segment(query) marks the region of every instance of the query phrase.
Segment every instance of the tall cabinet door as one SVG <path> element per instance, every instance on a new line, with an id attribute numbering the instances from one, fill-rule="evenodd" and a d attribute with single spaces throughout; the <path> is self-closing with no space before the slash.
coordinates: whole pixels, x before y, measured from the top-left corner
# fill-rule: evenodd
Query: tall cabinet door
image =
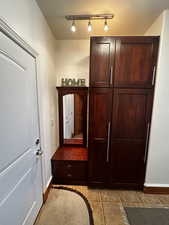
<path id="1" fill-rule="evenodd" d="M 108 87 L 112 86 L 113 82 L 113 69 L 114 55 L 115 45 L 115 41 L 113 38 L 105 37 L 92 37 L 91 40 L 90 60 L 90 86 L 93 87 Z"/>
<path id="2" fill-rule="evenodd" d="M 112 178 L 114 183 L 125 184 L 132 184 L 132 186 L 136 185 L 137 186 L 143 184 L 144 176 L 148 145 L 148 140 L 150 125 L 152 102 L 152 90 L 146 89 L 114 89 L 114 97 L 112 126 L 111 147 Z"/>
<path id="3" fill-rule="evenodd" d="M 121 38 L 116 39 L 116 55 L 115 64 L 114 85 L 115 87 L 119 87 L 128 88 L 132 87 L 139 88 L 151 88 L 154 86 L 155 78 L 156 67 L 158 47 L 158 38 L 154 37 L 125 37 Z"/>
<path id="4" fill-rule="evenodd" d="M 111 113 L 112 93 L 112 89 L 108 88 L 91 88 L 90 91 L 89 108 L 90 106 L 89 121 L 89 183 L 91 184 L 104 183 L 108 180 L 110 176 L 109 172 L 110 152 L 110 145 L 111 117 Z"/>

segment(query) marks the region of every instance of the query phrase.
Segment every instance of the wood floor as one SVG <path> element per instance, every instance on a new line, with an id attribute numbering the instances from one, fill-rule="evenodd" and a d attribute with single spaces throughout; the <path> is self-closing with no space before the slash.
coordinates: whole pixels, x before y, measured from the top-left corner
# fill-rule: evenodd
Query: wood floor
<path id="1" fill-rule="evenodd" d="M 169 195 L 158 195 L 144 194 L 143 192 L 137 191 L 127 191 L 117 190 L 95 189 L 90 189 L 86 186 L 69 186 L 71 185 L 67 186 L 79 191 L 84 195 L 87 197 L 93 210 L 94 219 L 95 225 L 126 225 L 125 220 L 125 215 L 123 209 L 123 207 L 127 206 L 132 207 L 169 207 Z M 160 220 L 159 223 L 160 225 Z"/>

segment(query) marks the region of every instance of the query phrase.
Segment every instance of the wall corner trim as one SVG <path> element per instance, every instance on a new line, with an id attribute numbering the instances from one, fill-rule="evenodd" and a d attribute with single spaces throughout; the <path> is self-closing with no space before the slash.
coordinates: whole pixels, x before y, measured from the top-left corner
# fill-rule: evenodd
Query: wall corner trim
<path id="1" fill-rule="evenodd" d="M 14 41 L 19 45 L 26 51 L 30 54 L 35 58 L 37 58 L 39 54 L 23 39 L 15 32 L 13 28 L 12 29 L 10 25 L 8 25 L 8 24 L 4 18 L 0 17 L 0 31 L 1 31 L 7 35 L 8 37 Z"/>

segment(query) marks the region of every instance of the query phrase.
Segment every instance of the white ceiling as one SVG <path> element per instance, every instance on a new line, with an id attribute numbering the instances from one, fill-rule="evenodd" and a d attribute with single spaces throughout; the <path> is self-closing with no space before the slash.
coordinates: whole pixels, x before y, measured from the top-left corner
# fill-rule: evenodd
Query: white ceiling
<path id="1" fill-rule="evenodd" d="M 70 30 L 71 22 L 65 19 L 65 15 L 78 14 L 91 14 L 108 13 L 112 13 L 115 15 L 114 19 L 108 22 L 110 28 L 108 33 L 103 31 L 103 25 L 104 21 L 92 21 L 93 30 L 90 34 L 91 36 L 98 35 L 143 35 L 147 28 L 152 24 L 155 19 L 164 9 L 169 8 L 169 0 L 36 0 L 38 4 L 42 10 L 57 40 L 58 39 L 85 39 L 89 38 L 89 33 L 87 31 L 87 21 L 77 21 L 77 30 L 74 34 Z"/>

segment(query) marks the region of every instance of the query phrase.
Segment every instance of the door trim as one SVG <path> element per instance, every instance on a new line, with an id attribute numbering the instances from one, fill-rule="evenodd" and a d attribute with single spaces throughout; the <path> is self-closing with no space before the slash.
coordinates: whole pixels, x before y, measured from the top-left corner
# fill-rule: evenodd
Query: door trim
<path id="1" fill-rule="evenodd" d="M 22 38 L 16 33 L 12 27 L 8 24 L 4 18 L 0 17 L 0 31 L 1 31 L 5 34 L 11 39 L 24 49 L 26 51 L 30 54 L 35 58 L 37 58 L 39 54 Z"/>
<path id="2" fill-rule="evenodd" d="M 4 18 L 0 17 L 0 31 L 16 43 L 21 47 L 35 59 L 36 75 L 37 102 L 38 120 L 39 130 L 39 134 L 41 142 L 40 145 L 43 149 L 43 132 L 41 124 L 43 123 L 41 121 L 42 115 L 41 111 L 42 113 L 41 107 L 42 109 L 40 102 L 41 97 L 40 92 L 41 87 L 40 84 L 39 76 L 40 72 L 39 63 L 39 56 L 38 52 L 34 49 L 17 33 L 12 26 L 8 24 L 8 23 Z M 45 163 L 44 156 L 42 156 L 41 161 L 41 165 L 42 183 L 42 192 L 46 189 L 45 182 Z M 43 196 L 43 193 L 42 194 Z"/>

